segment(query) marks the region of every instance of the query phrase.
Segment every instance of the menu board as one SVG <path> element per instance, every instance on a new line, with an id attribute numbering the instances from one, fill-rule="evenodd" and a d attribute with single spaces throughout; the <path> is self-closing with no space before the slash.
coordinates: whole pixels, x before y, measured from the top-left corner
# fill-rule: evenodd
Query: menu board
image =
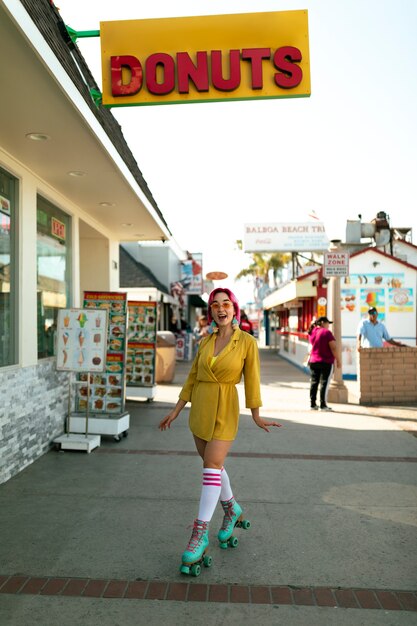
<path id="1" fill-rule="evenodd" d="M 129 301 L 128 306 L 129 317 L 128 318 L 128 344 L 126 366 L 126 384 L 129 386 L 153 386 L 155 383 L 155 359 L 157 324 L 157 303 L 146 301 Z"/>
<path id="2" fill-rule="evenodd" d="M 88 387 L 88 375 L 90 375 L 90 388 L 89 411 L 93 414 L 120 414 L 124 411 L 125 395 L 125 381 L 127 310 L 127 294 L 115 292 L 84 292 L 84 307 L 88 316 L 90 311 L 107 311 L 108 317 L 107 341 L 105 356 L 105 367 L 101 375 L 91 373 L 79 374 L 79 380 L 87 384 L 77 386 L 77 408 L 82 411 L 87 409 Z"/>
<path id="3" fill-rule="evenodd" d="M 108 314 L 106 310 L 92 311 L 72 308 L 74 309 L 60 309 L 58 313 L 56 346 L 57 352 L 57 369 L 63 371 L 86 372 L 102 372 L 105 367 L 106 361 Z"/>

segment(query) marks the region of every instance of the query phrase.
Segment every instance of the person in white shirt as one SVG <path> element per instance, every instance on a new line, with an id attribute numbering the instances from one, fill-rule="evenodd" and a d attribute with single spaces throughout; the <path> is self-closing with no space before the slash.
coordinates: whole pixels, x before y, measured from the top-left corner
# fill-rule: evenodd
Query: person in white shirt
<path id="1" fill-rule="evenodd" d="M 385 325 L 381 322 L 378 321 L 378 312 L 375 307 L 371 307 L 368 311 L 368 319 L 363 319 L 359 324 L 357 336 L 357 348 L 359 352 L 361 348 L 378 348 L 383 347 L 384 341 L 394 346 L 405 347 L 405 344 L 397 341 L 390 337 Z"/>

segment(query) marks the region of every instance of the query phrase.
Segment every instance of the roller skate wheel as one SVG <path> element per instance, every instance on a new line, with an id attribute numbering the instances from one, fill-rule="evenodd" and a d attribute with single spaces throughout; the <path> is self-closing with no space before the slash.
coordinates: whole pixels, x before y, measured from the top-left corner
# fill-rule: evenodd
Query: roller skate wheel
<path id="1" fill-rule="evenodd" d="M 238 538 L 233 536 L 229 539 L 228 543 L 231 548 L 236 548 L 238 544 Z"/>
<path id="2" fill-rule="evenodd" d="M 183 565 L 180 567 L 180 571 L 181 573 L 189 575 L 190 574 L 190 570 L 189 566 L 185 565 Z"/>
<path id="3" fill-rule="evenodd" d="M 207 568 L 212 566 L 213 560 L 211 556 L 205 556 L 203 560 L 203 563 L 206 568 L 207 566 Z"/>
<path id="4" fill-rule="evenodd" d="M 242 528 L 245 529 L 249 529 L 251 525 L 251 522 L 248 520 L 243 520 L 241 524 Z"/>
<path id="5" fill-rule="evenodd" d="M 227 549 L 228 547 L 228 543 L 226 542 L 220 542 L 220 548 L 223 549 Z"/>
<path id="6" fill-rule="evenodd" d="M 201 571 L 201 567 L 198 563 L 191 566 L 190 572 L 192 576 L 197 577 L 200 575 Z"/>

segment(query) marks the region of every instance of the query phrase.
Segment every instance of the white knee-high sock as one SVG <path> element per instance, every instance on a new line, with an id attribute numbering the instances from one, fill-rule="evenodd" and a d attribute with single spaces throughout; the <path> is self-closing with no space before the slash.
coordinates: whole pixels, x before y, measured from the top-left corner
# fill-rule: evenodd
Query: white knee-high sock
<path id="1" fill-rule="evenodd" d="M 203 468 L 203 481 L 200 502 L 198 516 L 198 520 L 209 522 L 211 519 L 219 499 L 221 488 L 221 470 L 210 468 Z"/>
<path id="2" fill-rule="evenodd" d="M 229 478 L 227 473 L 224 467 L 223 467 L 221 471 L 221 487 L 220 500 L 222 501 L 226 501 L 230 500 L 233 496 L 233 493 L 231 487 Z"/>

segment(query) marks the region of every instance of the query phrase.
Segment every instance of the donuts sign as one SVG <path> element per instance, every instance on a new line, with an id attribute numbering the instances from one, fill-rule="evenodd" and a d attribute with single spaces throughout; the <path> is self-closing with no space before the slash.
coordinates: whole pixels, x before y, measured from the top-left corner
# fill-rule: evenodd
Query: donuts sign
<path id="1" fill-rule="evenodd" d="M 161 19 L 102 22 L 100 26 L 103 89 L 102 102 L 107 107 L 275 98 L 310 96 L 308 21 L 307 10 L 294 11 Z"/>

